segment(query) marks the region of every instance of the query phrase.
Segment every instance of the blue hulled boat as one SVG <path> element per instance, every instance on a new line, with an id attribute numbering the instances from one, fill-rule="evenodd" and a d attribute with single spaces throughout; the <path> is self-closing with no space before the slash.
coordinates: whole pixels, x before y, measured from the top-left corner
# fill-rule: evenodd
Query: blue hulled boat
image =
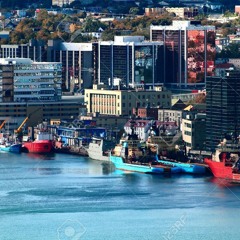
<path id="1" fill-rule="evenodd" d="M 182 173 L 195 174 L 206 174 L 208 172 L 208 168 L 207 165 L 194 163 L 185 163 L 173 161 L 163 160 L 158 160 L 159 163 L 166 164 L 172 164 L 172 166 L 180 168 Z"/>
<path id="2" fill-rule="evenodd" d="M 151 149 L 146 147 L 145 142 L 143 146 L 138 137 L 134 132 L 134 121 L 131 121 L 131 125 L 132 133 L 126 136 L 126 135 L 121 139 L 119 144 L 115 146 L 114 150 L 110 153 L 110 161 L 114 164 L 116 168 L 126 171 L 145 173 L 154 174 L 158 174 L 169 173 L 167 174 L 176 173 L 180 173 L 182 169 L 171 164 L 163 163 L 158 162 L 157 156 L 156 152 L 151 151 Z"/>
<path id="3" fill-rule="evenodd" d="M 110 161 L 115 165 L 116 169 L 120 169 L 121 170 L 135 172 L 151 174 L 166 174 L 179 173 L 181 172 L 181 168 L 165 164 L 161 164 L 156 162 L 143 163 L 139 162 L 129 163 L 131 162 L 125 162 L 124 158 L 122 156 L 118 156 L 110 155 Z"/>
<path id="4" fill-rule="evenodd" d="M 22 144 L 14 143 L 15 144 L 6 143 L 5 144 L 1 144 L 0 147 L 0 151 L 9 152 L 16 153 L 20 153 L 22 148 Z"/>
<path id="5" fill-rule="evenodd" d="M 118 145 L 116 145 L 113 151 L 110 155 L 110 161 L 114 164 L 117 169 L 145 173 L 154 173 L 158 174 L 167 172 L 172 174 L 172 173 L 195 174 L 205 174 L 209 171 L 207 165 L 203 164 L 191 163 L 187 163 L 172 161 L 169 159 L 158 159 L 158 145 L 153 143 L 141 143 L 137 136 L 134 132 L 134 121 L 131 121 L 131 125 L 132 133 L 127 136 L 123 136 Z"/>

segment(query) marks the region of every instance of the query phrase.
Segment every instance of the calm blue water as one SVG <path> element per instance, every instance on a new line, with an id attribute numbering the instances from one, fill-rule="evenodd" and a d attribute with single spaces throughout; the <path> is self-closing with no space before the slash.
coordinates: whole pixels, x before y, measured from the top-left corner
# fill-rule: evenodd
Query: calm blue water
<path id="1" fill-rule="evenodd" d="M 41 156 L 32 154 L 23 154 L 19 155 L 4 153 L 0 153 L 0 240 L 77 240 L 81 239 L 97 240 L 101 239 L 114 240 L 120 240 L 182 239 L 200 240 L 213 239 L 240 239 L 240 229 L 239 225 L 240 211 L 240 185 L 228 185 L 224 182 L 207 177 L 178 176 L 170 178 L 133 173 L 127 174 L 120 171 L 113 171 L 110 167 L 83 157 L 66 155 Z"/>

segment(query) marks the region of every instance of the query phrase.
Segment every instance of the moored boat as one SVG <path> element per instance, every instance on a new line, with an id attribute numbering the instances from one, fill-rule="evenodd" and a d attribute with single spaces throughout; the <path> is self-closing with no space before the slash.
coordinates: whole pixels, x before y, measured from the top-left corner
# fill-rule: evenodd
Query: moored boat
<path id="1" fill-rule="evenodd" d="M 22 146 L 26 152 L 35 153 L 49 153 L 53 151 L 53 139 L 51 134 L 46 131 L 38 131 L 37 135 L 36 136 L 36 140 L 32 141 L 28 139 L 28 141 L 24 141 L 22 144 Z"/>
<path id="2" fill-rule="evenodd" d="M 193 174 L 205 174 L 209 172 L 208 170 L 208 166 L 206 164 L 190 163 L 186 163 L 174 161 L 164 160 L 158 160 L 158 162 L 162 163 L 171 164 L 176 167 L 178 167 L 180 168 L 182 173 Z"/>
<path id="3" fill-rule="evenodd" d="M 95 160 L 102 161 L 110 161 L 109 156 L 109 152 L 110 154 L 109 148 L 110 150 L 113 144 L 112 143 L 112 142 L 99 138 L 97 138 L 93 137 L 91 143 L 90 141 L 89 146 L 87 149 L 88 154 L 90 158 Z"/>
<path id="4" fill-rule="evenodd" d="M 18 142 L 15 137 L 11 135 L 8 133 L 1 133 L 0 136 L 0 151 L 16 153 L 20 153 L 21 151 L 21 147 L 22 149 L 21 143 Z"/>
<path id="5" fill-rule="evenodd" d="M 9 143 L 7 142 L 3 144 L 0 144 L 0 151 L 15 153 L 20 153 L 22 148 L 22 144 L 14 143 Z"/>
<path id="6" fill-rule="evenodd" d="M 240 182 L 240 147 L 239 143 L 234 143 L 225 139 L 216 149 L 215 153 L 213 153 L 211 158 L 205 158 L 204 160 L 207 165 L 208 165 L 212 172 L 215 177 Z"/>
<path id="7" fill-rule="evenodd" d="M 192 175 L 199 174 L 205 174 L 209 173 L 208 165 L 203 163 L 190 163 L 189 161 L 187 162 L 182 162 L 181 159 L 178 161 L 174 159 L 171 159 L 167 157 L 160 156 L 157 161 L 162 164 L 166 164 L 170 165 L 170 164 L 175 167 L 179 167 L 181 169 L 181 173 L 190 174 L 194 174 Z M 147 145 L 152 151 L 157 153 L 158 151 L 158 144 L 155 144 L 147 142 Z M 189 160 L 184 156 L 183 160 L 185 161 Z"/>
<path id="8" fill-rule="evenodd" d="M 159 162 L 153 161 L 148 163 L 144 162 L 145 163 L 139 162 L 133 162 L 127 161 L 121 156 L 117 156 L 110 154 L 110 161 L 114 164 L 116 169 L 118 169 L 126 171 L 143 173 L 154 174 L 164 174 L 180 173 L 181 171 L 182 170 L 178 167 L 175 167 L 171 165 L 163 164 L 157 163 Z"/>
<path id="9" fill-rule="evenodd" d="M 55 154 L 56 153 L 70 153 L 71 147 L 64 143 L 61 139 L 60 137 L 58 140 L 53 142 L 53 146 Z"/>
<path id="10" fill-rule="evenodd" d="M 132 120 L 132 134 L 125 136 L 121 139 L 119 144 L 115 146 L 114 150 L 110 153 L 110 161 L 114 164 L 116 168 L 121 170 L 135 172 L 154 174 L 160 174 L 169 173 L 167 174 L 176 173 L 180 173 L 181 171 L 180 167 L 175 167 L 171 164 L 157 162 L 157 154 L 151 150 L 151 148 L 146 148 L 146 144 L 142 144 L 138 138 L 137 134 L 134 133 L 134 123 Z M 157 148 L 153 148 L 155 150 Z"/>

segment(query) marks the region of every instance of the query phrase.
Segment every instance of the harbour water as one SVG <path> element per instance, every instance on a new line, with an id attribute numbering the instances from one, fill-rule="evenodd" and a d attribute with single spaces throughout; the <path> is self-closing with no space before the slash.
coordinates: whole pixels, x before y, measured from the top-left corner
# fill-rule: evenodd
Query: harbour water
<path id="1" fill-rule="evenodd" d="M 240 211 L 240 185 L 236 184 L 229 185 L 225 182 L 215 179 L 211 176 L 199 177 L 182 175 L 173 177 L 155 176 L 144 174 L 117 172 L 111 167 L 84 157 L 58 154 L 47 156 L 41 155 L 0 153 L 0 239 L 7 240 L 85 240 L 97 240 L 101 239 L 116 240 L 186 239 L 196 240 L 209 239 L 239 239 L 240 230 L 238 222 Z"/>

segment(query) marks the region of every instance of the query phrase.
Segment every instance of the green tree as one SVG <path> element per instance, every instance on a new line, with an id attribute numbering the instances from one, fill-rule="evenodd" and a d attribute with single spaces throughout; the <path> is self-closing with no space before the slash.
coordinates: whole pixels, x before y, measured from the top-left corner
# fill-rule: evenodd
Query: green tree
<path id="1" fill-rule="evenodd" d="M 113 41 L 114 40 L 114 36 L 117 35 L 117 31 L 112 29 L 107 29 L 109 30 L 105 30 L 102 34 L 101 40 L 102 39 L 104 41 Z"/>
<path id="2" fill-rule="evenodd" d="M 106 25 L 97 20 L 93 20 L 92 18 L 88 18 L 85 23 L 84 30 L 86 32 L 97 32 L 99 28 L 101 28 L 106 29 Z"/>

